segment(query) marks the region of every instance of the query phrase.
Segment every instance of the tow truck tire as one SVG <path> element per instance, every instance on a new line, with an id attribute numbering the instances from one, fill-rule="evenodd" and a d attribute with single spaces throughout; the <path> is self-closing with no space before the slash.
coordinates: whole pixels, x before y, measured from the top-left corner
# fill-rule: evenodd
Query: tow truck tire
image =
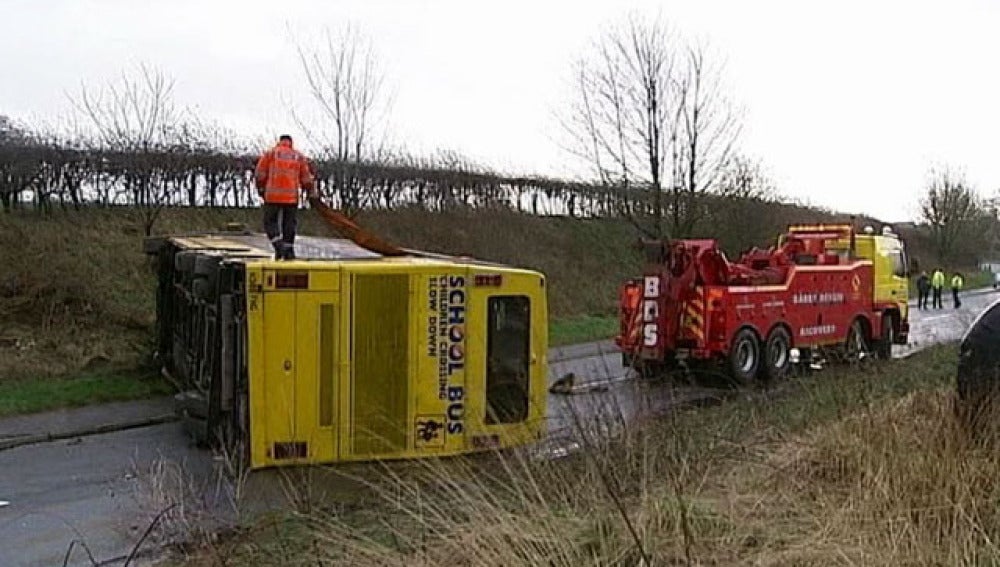
<path id="1" fill-rule="evenodd" d="M 783 327 L 778 326 L 771 330 L 765 344 L 762 371 L 763 378 L 771 381 L 780 379 L 786 376 L 791 365 L 791 339 L 787 330 Z"/>
<path id="2" fill-rule="evenodd" d="M 894 321 L 892 314 L 886 312 L 882 317 L 880 338 L 877 347 L 877 354 L 879 359 L 886 360 L 891 359 L 891 348 L 895 340 Z"/>
<path id="3" fill-rule="evenodd" d="M 750 329 L 744 328 L 734 336 L 729 356 L 729 370 L 731 376 L 737 384 L 749 384 L 755 380 L 761 365 L 761 346 L 756 334 Z"/>
<path id="4" fill-rule="evenodd" d="M 852 322 L 848 330 L 846 340 L 843 346 L 843 351 L 847 360 L 856 362 L 869 355 L 871 350 L 870 338 L 863 319 L 859 317 Z"/>
<path id="5" fill-rule="evenodd" d="M 660 365 L 655 362 L 647 360 L 640 360 L 642 361 L 637 361 L 630 367 L 642 380 L 653 380 L 660 376 L 662 372 Z"/>
<path id="6" fill-rule="evenodd" d="M 635 361 L 634 356 L 628 353 L 624 352 L 621 355 L 621 364 L 623 368 L 630 369 L 632 368 Z"/>

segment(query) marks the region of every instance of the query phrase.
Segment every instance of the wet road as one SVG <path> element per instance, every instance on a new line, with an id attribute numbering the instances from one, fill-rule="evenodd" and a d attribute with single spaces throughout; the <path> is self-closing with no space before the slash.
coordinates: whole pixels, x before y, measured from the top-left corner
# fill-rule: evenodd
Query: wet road
<path id="1" fill-rule="evenodd" d="M 9 566 L 25 565 L 61 566 L 69 546 L 76 540 L 69 565 L 91 565 L 87 551 L 97 559 L 106 560 L 126 555 L 147 526 L 146 493 L 141 484 L 153 463 L 160 457 L 204 467 L 210 456 L 190 447 L 179 424 L 175 423 L 82 438 L 78 440 L 39 444 L 11 449 L 0 454 L 0 499 L 9 501 L 9 505 L 0 510 L 0 565 Z"/>
<path id="2" fill-rule="evenodd" d="M 980 312 L 1000 298 L 1000 292 L 969 292 L 961 297 L 961 308 L 955 309 L 952 305 L 950 297 L 946 297 L 944 308 L 922 311 L 911 307 L 910 315 L 911 327 L 911 335 L 908 345 L 894 347 L 894 356 L 906 356 L 934 344 L 958 340 Z"/>
<path id="3" fill-rule="evenodd" d="M 192 448 L 177 422 L 68 440 L 30 445 L 0 451 L 0 566 L 61 566 L 70 544 L 75 541 L 83 542 L 97 561 L 119 566 L 162 505 L 157 493 L 189 476 L 200 480 L 191 499 L 209 508 L 228 498 L 229 491 L 216 482 L 218 463 L 207 452 Z M 574 448 L 580 427 L 588 436 L 604 434 L 609 427 L 620 427 L 637 417 L 665 412 L 679 404 L 705 400 L 717 395 L 709 389 L 659 386 L 629 379 L 610 342 L 597 347 L 568 347 L 550 352 L 550 375 L 554 380 L 572 371 L 584 383 L 578 395 L 550 396 L 549 439 L 538 447 L 546 456 L 557 456 Z M 962 308 L 911 312 L 911 345 L 895 348 L 894 356 L 906 356 L 930 345 L 958 339 L 977 314 L 1000 294 L 967 294 Z M 0 421 L 0 439 L 37 426 L 37 419 L 58 419 L 50 415 Z M 87 550 L 75 544 L 68 565 L 91 565 Z M 193 509 L 183 511 L 191 521 L 199 521 Z M 597 383 L 606 391 L 587 391 Z"/>

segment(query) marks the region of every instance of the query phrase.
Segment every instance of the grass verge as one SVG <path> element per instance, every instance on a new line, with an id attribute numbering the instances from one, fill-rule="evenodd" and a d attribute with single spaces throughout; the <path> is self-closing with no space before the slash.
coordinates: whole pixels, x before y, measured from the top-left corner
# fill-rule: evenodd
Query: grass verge
<path id="1" fill-rule="evenodd" d="M 134 365 L 149 353 L 150 339 L 155 320 L 155 280 L 153 268 L 142 252 L 142 232 L 133 210 L 92 208 L 77 212 L 64 211 L 46 215 L 22 212 L 0 215 L 0 346 L 0 381 L 70 375 L 90 369 L 96 360 L 120 367 Z M 539 217 L 502 210 L 475 211 L 460 209 L 433 212 L 404 209 L 366 212 L 357 221 L 388 240 L 418 249 L 469 256 L 539 270 L 547 276 L 549 314 L 553 320 L 613 311 L 619 284 L 642 265 L 633 227 L 623 220 Z M 169 208 L 164 210 L 156 229 L 164 234 L 212 230 L 234 220 L 260 231 L 260 209 Z M 316 215 L 306 210 L 301 213 L 300 235 L 336 236 Z M 33 255 L 23 254 L 23 242 L 32 242 Z M 517 237 L 497 239 L 496 234 L 511 234 Z M 595 336 L 583 331 L 584 340 Z"/>
<path id="2" fill-rule="evenodd" d="M 993 287 L 994 279 L 992 272 L 979 270 L 967 272 L 965 286 L 966 289 L 977 289 L 989 287 Z"/>
<path id="3" fill-rule="evenodd" d="M 597 316 L 587 315 L 577 317 L 557 319 L 551 322 L 549 328 L 549 340 L 550 346 L 560 346 L 612 338 L 618 331 L 619 322 L 617 317 L 611 316 Z"/>
<path id="4" fill-rule="evenodd" d="M 537 451 L 523 450 L 457 459 L 371 465 L 359 472 L 342 466 L 324 469 L 360 485 L 354 506 L 335 499 L 293 502 L 296 512 L 284 518 L 295 530 L 274 530 L 274 520 L 250 527 L 244 535 L 211 544 L 211 553 L 198 553 L 189 559 L 191 565 L 218 564 L 213 558 L 223 557 L 238 564 L 411 565 L 782 565 L 995 565 L 1000 559 L 1000 478 L 1000 451 L 970 443 L 955 422 L 951 400 L 956 360 L 954 344 L 931 348 L 904 361 L 861 367 L 843 367 L 788 380 L 770 389 L 745 390 L 718 405 L 639 416 L 633 420 L 609 419 L 611 437 L 579 429 L 574 439 L 584 450 L 561 459 L 540 458 Z M 639 390 L 646 401 L 681 395 L 685 391 L 652 384 Z M 567 412 L 582 411 L 582 397 L 566 398 Z M 315 483 L 294 483 L 321 494 Z"/>
<path id="5" fill-rule="evenodd" d="M 156 374 L 142 374 L 133 372 L 113 373 L 109 372 L 88 374 L 71 378 L 59 379 L 52 378 L 28 380 L 0 381 L 0 417 L 27 413 L 31 413 L 67 407 L 74 407 L 97 403 L 147 398 L 172 393 L 170 385 Z"/>

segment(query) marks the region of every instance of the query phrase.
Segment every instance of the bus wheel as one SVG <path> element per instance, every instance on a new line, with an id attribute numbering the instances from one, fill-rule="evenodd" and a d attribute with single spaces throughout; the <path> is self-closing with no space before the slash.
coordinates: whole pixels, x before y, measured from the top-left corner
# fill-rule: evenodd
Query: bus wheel
<path id="1" fill-rule="evenodd" d="M 895 339 L 893 315 L 887 313 L 882 316 L 882 324 L 880 338 L 877 351 L 878 357 L 885 360 L 891 359 L 891 349 Z"/>
<path id="2" fill-rule="evenodd" d="M 770 333 L 765 344 L 765 352 L 763 368 L 763 377 L 768 380 L 777 380 L 784 377 L 787 374 L 791 364 L 791 358 L 790 354 L 791 346 L 791 339 L 789 334 L 785 328 L 780 326 L 774 328 Z"/>
<path id="3" fill-rule="evenodd" d="M 734 337 L 729 355 L 729 368 L 732 378 L 739 384 L 750 384 L 756 377 L 760 367 L 761 351 L 760 343 L 755 333 L 749 329 L 742 329 Z"/>

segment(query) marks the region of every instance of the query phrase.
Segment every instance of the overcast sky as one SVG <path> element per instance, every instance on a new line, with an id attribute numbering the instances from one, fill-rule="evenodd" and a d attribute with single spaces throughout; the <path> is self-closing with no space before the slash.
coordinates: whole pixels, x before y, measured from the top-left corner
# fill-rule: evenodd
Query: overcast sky
<path id="1" fill-rule="evenodd" d="M 428 153 L 437 148 L 453 149 L 508 172 L 564 175 L 578 166 L 556 142 L 554 114 L 572 94 L 568 79 L 573 61 L 608 22 L 622 19 L 630 9 L 665 18 L 686 35 L 704 38 L 726 59 L 731 95 L 747 108 L 741 150 L 763 160 L 782 193 L 807 202 L 895 221 L 913 218 L 928 168 L 938 163 L 961 167 L 983 195 L 1000 188 L 1000 65 L 1000 3 L 991 0 L 822 2 L 725 0 L 631 1 L 459 1 L 371 0 L 282 1 L 0 0 L 0 113 L 23 119 L 68 113 L 67 92 L 77 91 L 81 81 L 97 82 L 136 62 L 154 63 L 176 79 L 176 101 L 246 133 L 296 132 L 283 103 L 301 94 L 302 78 L 289 34 L 315 38 L 324 27 L 352 22 L 375 38 L 395 98 L 391 118 L 393 139 L 415 152 Z"/>

